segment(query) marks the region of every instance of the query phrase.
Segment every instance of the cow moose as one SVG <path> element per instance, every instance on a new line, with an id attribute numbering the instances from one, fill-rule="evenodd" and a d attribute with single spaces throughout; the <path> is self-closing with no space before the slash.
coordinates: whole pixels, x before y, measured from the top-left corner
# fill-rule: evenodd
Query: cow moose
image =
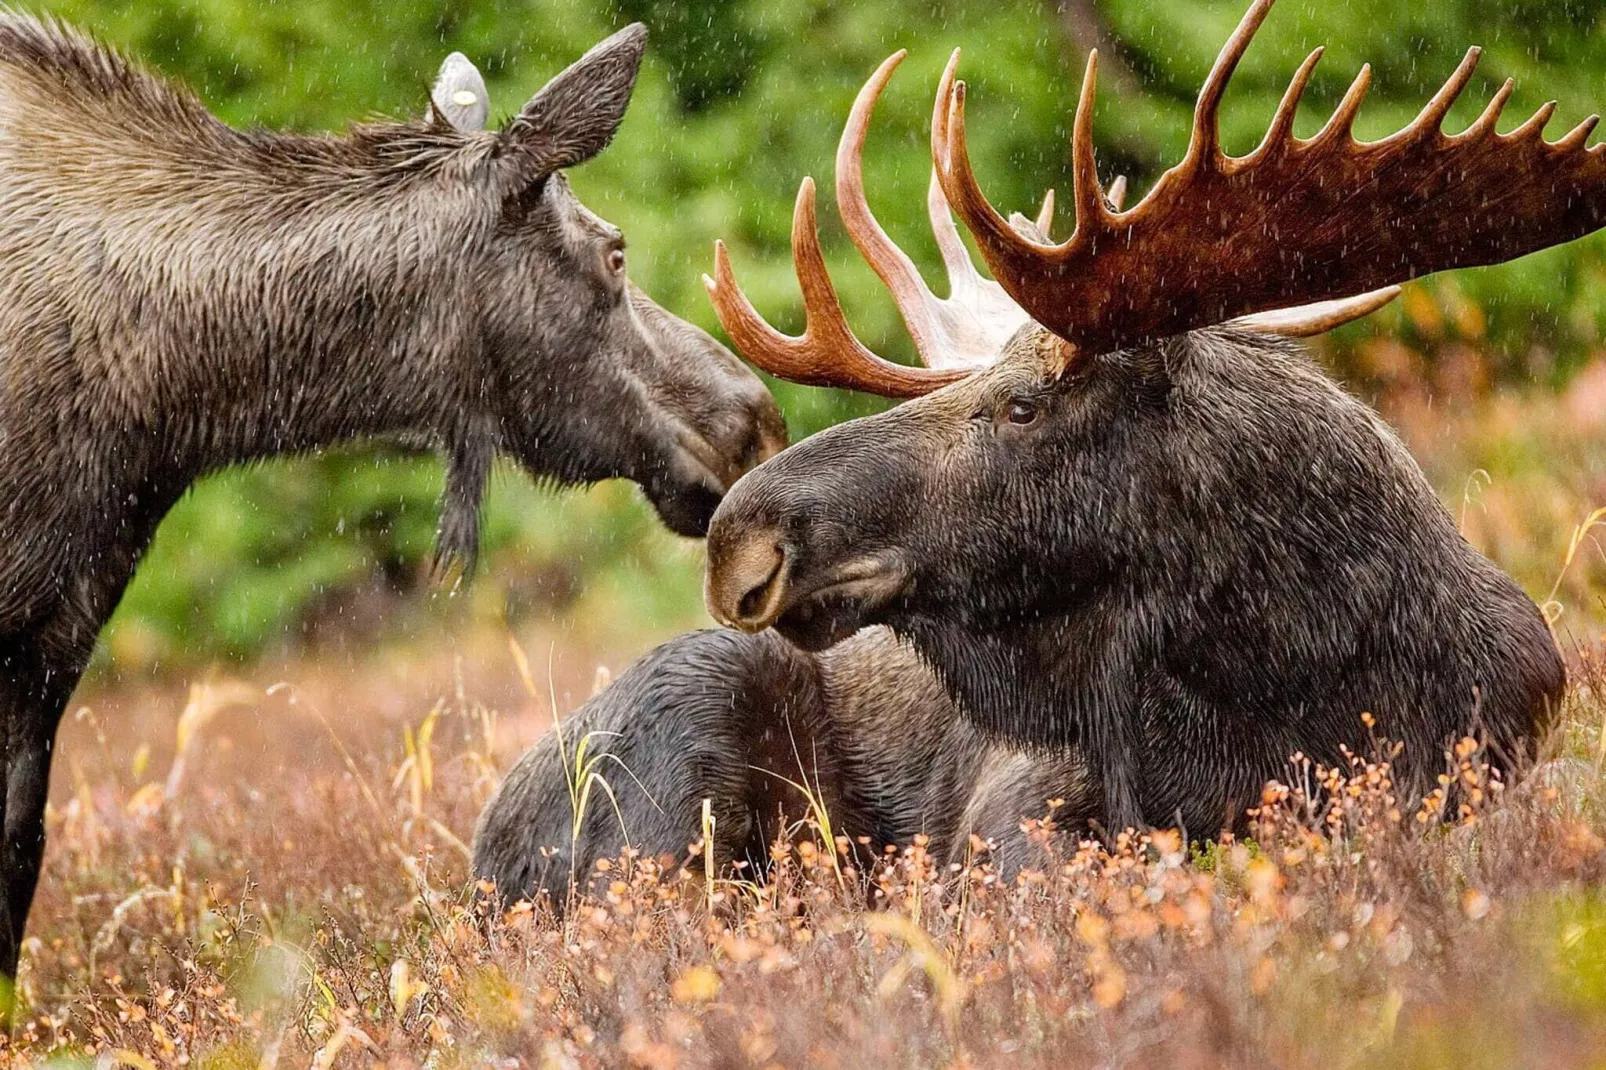
<path id="1" fill-rule="evenodd" d="M 447 61 L 425 118 L 358 125 L 343 136 L 303 136 L 227 127 L 192 94 L 56 22 L 0 11 L 0 686 L 0 975 L 11 979 L 43 849 L 43 813 L 52 743 L 61 712 L 107 619 L 162 517 L 197 477 L 226 465 L 381 435 L 438 446 L 448 461 L 437 554 L 472 565 L 483 487 L 498 452 L 539 476 L 570 484 L 622 477 L 636 481 L 674 531 L 700 536 L 723 492 L 747 469 L 786 444 L 783 420 L 762 382 L 711 337 L 660 308 L 628 281 L 622 233 L 578 202 L 561 172 L 598 154 L 614 136 L 630 99 L 647 36 L 638 24 L 609 37 L 548 83 L 501 130 L 485 131 L 484 82 L 462 56 Z"/>
<path id="2" fill-rule="evenodd" d="M 1320 51 L 1303 63 L 1258 150 L 1235 160 L 1219 150 L 1216 112 L 1230 76 L 1273 3 L 1255 0 L 1204 84 L 1186 157 L 1129 211 L 1097 181 L 1091 125 L 1097 56 L 1091 57 L 1073 132 L 1076 232 L 1055 245 L 1041 219 L 1004 218 L 982 196 L 964 148 L 964 84 L 944 71 L 933 116 L 933 214 L 951 271 L 963 250 L 948 214 L 951 203 L 991 267 L 999 292 L 968 284 L 939 303 L 869 214 L 854 159 L 873 100 L 897 56 L 867 86 L 844 137 L 837 186 L 848 231 L 892 291 L 927 367 L 900 367 L 871 354 L 846 327 L 816 240 L 812 182 L 800 190 L 792 239 L 808 320 L 799 338 L 770 329 L 741 294 L 721 245 L 709 293 L 740 353 L 777 376 L 916 400 L 813 436 L 743 477 L 718 509 L 710 529 L 707 601 L 715 618 L 741 631 L 688 636 L 653 654 L 575 716 L 632 765 L 621 794 L 662 792 L 653 815 L 623 810 L 637 847 L 675 849 L 698 833 L 684 801 L 700 791 L 728 814 L 775 804 L 768 768 L 815 770 L 851 834 L 934 835 L 941 851 L 961 850 L 967 830 L 1008 839 L 1018 819 L 1061 797 L 1067 816 L 1106 826 L 1179 824 L 1195 835 L 1235 826 L 1295 751 L 1329 764 L 1367 743 L 1364 712 L 1405 748 L 1394 768 L 1406 794 L 1425 792 L 1454 737 L 1479 732 L 1507 768 L 1533 755 L 1566 684 L 1564 667 L 1540 612 L 1509 577 L 1469 546 L 1396 435 L 1288 341 L 1350 321 L 1393 297 L 1395 284 L 1435 271 L 1496 262 L 1579 237 L 1606 223 L 1606 151 L 1585 148 L 1594 119 L 1552 144 L 1542 137 L 1554 104 L 1506 135 L 1496 131 L 1510 83 L 1466 132 L 1446 136 L 1440 124 L 1474 72 L 1476 49 L 1410 127 L 1380 142 L 1357 143 L 1351 129 L 1370 77 L 1364 69 L 1329 123 L 1310 140 L 1293 137 L 1293 118 Z M 508 896 L 553 885 L 527 849 L 537 843 L 570 849 L 577 863 L 605 853 L 621 834 L 600 822 L 566 845 L 560 824 L 534 807 L 554 769 L 538 743 L 481 818 L 477 866 Z M 707 749 L 655 749 L 667 731 L 714 722 Z M 727 858 L 751 849 L 752 814 L 725 818 Z"/>

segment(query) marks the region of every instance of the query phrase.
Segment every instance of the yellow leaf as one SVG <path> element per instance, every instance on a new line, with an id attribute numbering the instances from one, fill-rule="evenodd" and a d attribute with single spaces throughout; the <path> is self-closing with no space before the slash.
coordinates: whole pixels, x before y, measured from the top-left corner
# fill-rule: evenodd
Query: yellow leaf
<path id="1" fill-rule="evenodd" d="M 392 964 L 390 972 L 389 992 L 394 1009 L 398 1015 L 405 1014 L 407 1008 L 415 997 L 427 993 L 429 989 L 429 984 L 412 978 L 410 963 L 404 959 L 397 959 Z"/>
<path id="2" fill-rule="evenodd" d="M 1126 992 L 1126 980 L 1124 971 L 1117 967 L 1112 966 L 1093 986 L 1092 995 L 1099 1006 L 1108 1009 L 1115 1007 L 1124 999 Z"/>
<path id="3" fill-rule="evenodd" d="M 676 1003 L 706 1002 L 715 998 L 720 990 L 721 982 L 716 972 L 710 966 L 701 965 L 688 968 L 671 984 L 671 997 Z"/>
<path id="4" fill-rule="evenodd" d="M 1410 321 L 1417 331 L 1430 337 L 1437 337 L 1443 332 L 1444 318 L 1435 296 L 1422 286 L 1406 286 L 1401 297 L 1401 305 Z"/>
<path id="5" fill-rule="evenodd" d="M 133 1067 L 137 1070 L 156 1070 L 155 1064 L 146 1057 L 128 1049 L 118 1049 L 112 1053 L 112 1064 Z"/>
<path id="6" fill-rule="evenodd" d="M 1251 860 L 1246 868 L 1245 882 L 1254 901 L 1263 904 L 1273 901 L 1282 886 L 1283 879 L 1276 865 L 1268 857 L 1260 856 Z"/>
<path id="7" fill-rule="evenodd" d="M 125 805 L 125 812 L 130 814 L 143 813 L 154 813 L 160 809 L 165 797 L 163 786 L 157 783 L 152 782 L 146 784 L 135 792 Z"/>

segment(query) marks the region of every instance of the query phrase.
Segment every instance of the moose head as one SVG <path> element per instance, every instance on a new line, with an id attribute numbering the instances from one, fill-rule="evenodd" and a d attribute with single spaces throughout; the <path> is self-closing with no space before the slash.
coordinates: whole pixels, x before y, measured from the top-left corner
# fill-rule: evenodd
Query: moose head
<path id="1" fill-rule="evenodd" d="M 1302 64 L 1258 150 L 1228 158 L 1217 143 L 1217 111 L 1229 79 L 1273 2 L 1255 0 L 1204 84 L 1186 157 L 1129 211 L 1097 179 L 1091 129 L 1097 56 L 1090 59 L 1073 132 L 1075 233 L 1062 244 L 1050 241 L 1051 202 L 1037 221 L 1003 217 L 982 195 L 965 150 L 965 84 L 944 71 L 933 117 L 932 219 L 954 284 L 951 298 L 937 301 L 870 216 L 857 170 L 869 113 L 898 55 L 861 92 L 839 150 L 837 191 L 849 232 L 893 293 L 927 367 L 901 367 L 872 354 L 847 329 L 816 242 L 812 182 L 799 191 L 792 243 L 808 316 L 803 336 L 785 337 L 766 325 L 738 289 L 722 246 L 708 287 L 723 324 L 747 359 L 783 377 L 918 400 L 817 434 L 744 478 L 716 513 L 709 540 L 708 604 L 716 618 L 747 631 L 771 627 L 818 650 L 869 624 L 887 623 L 931 663 L 968 716 L 989 730 L 1023 742 L 1086 746 L 1103 778 L 1107 823 L 1182 819 L 1198 829 L 1230 824 L 1295 750 L 1335 761 L 1371 711 L 1408 747 L 1407 786 L 1437 770 L 1445 740 L 1476 722 L 1512 754 L 1532 743 L 1563 683 L 1560 662 L 1538 610 L 1504 574 L 1466 544 L 1412 459 L 1383 422 L 1279 337 L 1317 334 L 1386 304 L 1398 283 L 1435 271 L 1503 260 L 1588 233 L 1606 221 L 1606 153 L 1584 148 L 1593 120 L 1553 144 L 1541 136 L 1554 104 L 1507 135 L 1495 131 L 1510 84 L 1467 132 L 1444 135 L 1440 123 L 1472 75 L 1476 49 L 1412 125 L 1381 142 L 1357 143 L 1351 127 L 1370 80 L 1364 69 L 1329 123 L 1310 140 L 1293 136 L 1293 118 L 1320 51 Z M 950 203 L 972 234 L 998 283 L 977 277 L 952 226 Z"/>
<path id="2" fill-rule="evenodd" d="M 431 96 L 431 124 L 461 133 L 477 159 L 469 180 L 484 213 L 471 273 L 485 288 L 480 301 L 502 445 L 532 471 L 571 483 L 620 476 L 638 481 L 668 526 L 681 534 L 701 535 L 722 493 L 748 468 L 786 444 L 779 410 L 760 382 L 705 332 L 667 312 L 627 279 L 624 235 L 578 202 L 560 171 L 588 160 L 608 144 L 623 118 L 646 42 L 646 30 L 637 23 L 602 42 L 548 84 L 499 133 L 481 133 L 490 112 L 484 80 L 466 57 L 454 52 L 444 64 Z M 464 552 L 473 534 L 466 524 L 459 538 L 442 538 L 448 551 Z"/>

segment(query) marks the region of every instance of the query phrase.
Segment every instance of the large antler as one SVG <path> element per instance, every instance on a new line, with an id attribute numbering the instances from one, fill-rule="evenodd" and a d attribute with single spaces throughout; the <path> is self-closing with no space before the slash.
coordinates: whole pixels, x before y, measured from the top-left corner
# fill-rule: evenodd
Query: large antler
<path id="1" fill-rule="evenodd" d="M 927 208 L 936 241 L 949 277 L 950 297 L 935 297 L 911 259 L 887 235 L 868 205 L 862 175 L 862 155 L 872 113 L 894 71 L 907 54 L 901 49 L 882 63 L 858 94 L 840 140 L 836 161 L 836 196 L 846 230 L 863 256 L 890 290 L 925 365 L 935 368 L 978 368 L 995 360 L 1006 342 L 1028 319 L 1027 315 L 1000 285 L 978 273 L 960 236 L 934 171 L 928 189 Z M 1053 192 L 1049 190 L 1035 224 L 1046 238 L 1053 212 Z"/>
<path id="2" fill-rule="evenodd" d="M 926 201 L 936 241 L 949 276 L 951 295 L 943 300 L 932 293 L 912 261 L 884 231 L 869 208 L 862 179 L 862 153 L 874 107 L 905 52 L 901 50 L 884 61 L 857 96 L 839 144 L 836 162 L 837 201 L 846 228 L 857 248 L 889 288 L 926 367 L 900 366 L 876 356 L 852 335 L 828 275 L 818 243 L 812 178 L 803 181 L 795 208 L 792 238 L 793 255 L 805 302 L 806 326 L 803 336 L 782 335 L 762 319 L 737 285 L 723 243 L 716 243 L 716 276 L 704 280 L 719 319 L 743 356 L 770 374 L 799 383 L 844 387 L 899 398 L 919 396 L 952 382 L 995 360 L 1010 337 L 1029 317 L 998 284 L 981 276 L 969 258 L 934 170 Z M 1034 223 L 1021 223 L 1046 237 L 1055 204 L 1050 190 Z"/>
<path id="3" fill-rule="evenodd" d="M 793 257 L 805 301 L 806 326 L 803 336 L 784 336 L 761 318 L 736 283 L 723 242 L 717 243 L 715 278 L 704 280 L 717 315 L 740 352 L 757 366 L 781 378 L 811 385 L 837 386 L 895 397 L 914 397 L 933 391 L 996 359 L 1005 341 L 1029 318 L 996 282 L 983 278 L 971 262 L 934 172 L 928 190 L 928 213 L 950 280 L 950 298 L 940 300 L 932 293 L 912 261 L 889 237 L 869 209 L 862 178 L 862 152 L 874 106 L 906 51 L 901 50 L 882 63 L 857 96 L 839 144 L 836 162 L 837 201 L 846 229 L 863 256 L 888 287 L 911 334 L 924 369 L 887 362 L 864 347 L 848 328 L 818 246 L 812 178 L 804 180 L 796 202 L 792 236 Z M 1045 236 L 1054 204 L 1050 191 L 1037 222 Z"/>
<path id="4" fill-rule="evenodd" d="M 987 201 L 972 170 L 965 139 L 965 84 L 954 80 L 957 50 L 942 79 L 932 139 L 939 180 L 956 212 L 973 234 L 995 278 L 1032 317 L 1083 351 L 1099 351 L 1277 309 L 1334 299 L 1452 268 L 1496 263 L 1577 238 L 1606 225 L 1606 152 L 1584 148 L 1598 118 L 1588 119 L 1557 143 L 1545 142 L 1542 131 L 1557 106 L 1549 103 L 1518 129 L 1502 136 L 1495 127 L 1514 85 L 1507 81 L 1475 124 L 1459 135 L 1444 135 L 1440 124 L 1471 78 L 1481 51 L 1475 49 L 1411 125 L 1381 142 L 1359 143 L 1351 136 L 1354 119 L 1369 86 L 1370 67 L 1363 69 L 1326 127 L 1308 141 L 1293 136 L 1294 113 L 1323 50 L 1317 49 L 1299 68 L 1260 147 L 1244 158 L 1229 158 L 1218 145 L 1218 110 L 1229 79 L 1275 0 L 1255 0 L 1217 60 L 1200 94 L 1188 154 L 1131 211 L 1112 211 L 1106 204 L 1096 175 L 1092 127 L 1098 53 L 1090 56 L 1073 129 L 1075 232 L 1064 244 L 1037 243 L 1013 228 Z M 1380 293 L 1343 303 L 1351 308 L 1387 297 Z"/>
<path id="5" fill-rule="evenodd" d="M 795 206 L 792 234 L 793 257 L 805 305 L 805 331 L 795 338 L 778 332 L 759 315 L 736 282 L 723 241 L 716 243 L 715 277 L 703 279 L 721 323 L 742 355 L 760 368 L 781 378 L 809 385 L 838 386 L 898 398 L 920 396 L 966 376 L 966 369 L 938 369 L 900 365 L 879 357 L 860 343 L 848 326 L 821 253 L 817 233 L 813 178 L 803 179 Z"/>

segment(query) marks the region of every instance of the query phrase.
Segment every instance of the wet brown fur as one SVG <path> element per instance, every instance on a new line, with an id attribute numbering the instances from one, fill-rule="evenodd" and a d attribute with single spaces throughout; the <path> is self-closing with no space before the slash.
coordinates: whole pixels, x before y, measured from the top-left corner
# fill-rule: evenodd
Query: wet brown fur
<path id="1" fill-rule="evenodd" d="M 650 856 L 669 855 L 678 862 L 701 833 L 701 800 L 709 798 L 715 821 L 713 851 L 721 867 L 740 860 L 763 868 L 781 819 L 810 818 L 810 801 L 795 786 L 803 783 L 826 808 L 835 834 L 849 837 L 861 862 L 922 835 L 938 863 L 965 860 L 974 835 L 991 844 L 992 859 L 1007 873 L 1033 861 L 1035 846 L 1021 819 L 1046 816 L 1054 799 L 1056 820 L 1075 829 L 1098 813 L 1098 784 L 1075 749 L 1019 748 L 990 737 L 964 718 L 913 649 L 882 628 L 872 628 L 818 655 L 801 651 L 772 632 L 707 631 L 679 637 L 652 652 L 564 721 L 562 733 L 549 732 L 518 761 L 482 813 L 474 842 L 475 872 L 508 901 L 545 894 L 556 910 L 565 907 L 571 874 L 583 888 L 596 876 L 595 861 L 614 858 L 628 845 Z M 575 836 L 563 763 L 588 732 L 587 755 L 613 754 L 602 766 L 619 804 L 591 805 Z"/>
<path id="2" fill-rule="evenodd" d="M 625 111 L 646 39 L 640 26 L 621 31 L 555 79 L 501 132 L 458 131 L 442 119 L 358 125 L 342 136 L 306 136 L 229 128 L 193 95 L 61 25 L 0 10 L 0 764 L 4 825 L 0 914 L 0 974 L 12 975 L 43 840 L 42 811 L 55 725 L 97 637 L 162 517 L 197 477 L 222 466 L 380 435 L 439 445 L 449 460 L 440 549 L 449 557 L 472 558 L 483 482 L 498 451 L 558 482 L 634 478 L 676 530 L 700 534 L 721 493 L 741 472 L 784 444 L 784 425 L 764 386 L 706 334 L 662 311 L 607 264 L 622 235 L 575 200 L 560 172 L 605 148 Z"/>

